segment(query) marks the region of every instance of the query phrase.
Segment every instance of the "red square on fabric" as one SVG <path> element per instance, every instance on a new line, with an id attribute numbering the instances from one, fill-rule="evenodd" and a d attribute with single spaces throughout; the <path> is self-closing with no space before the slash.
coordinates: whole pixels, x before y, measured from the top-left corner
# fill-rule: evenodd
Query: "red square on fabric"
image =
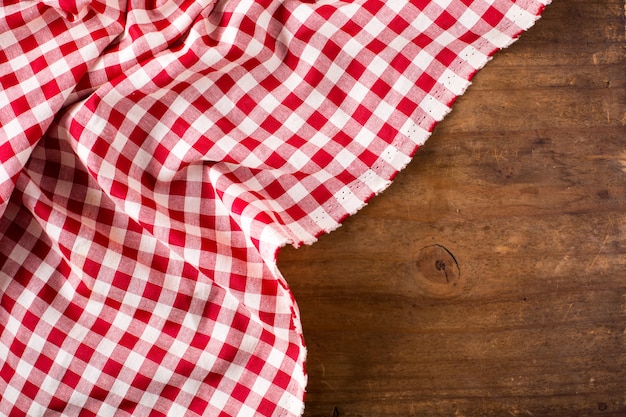
<path id="1" fill-rule="evenodd" d="M 496 26 L 500 22 L 501 22 L 504 17 L 504 15 L 496 8 L 492 6 L 490 6 L 487 10 L 482 16 L 482 19 L 488 23 L 492 26 Z"/>
<path id="2" fill-rule="evenodd" d="M 30 105 L 26 97 L 25 96 L 21 96 L 16 98 L 12 100 L 10 104 L 16 116 L 18 116 L 30 110 Z"/>

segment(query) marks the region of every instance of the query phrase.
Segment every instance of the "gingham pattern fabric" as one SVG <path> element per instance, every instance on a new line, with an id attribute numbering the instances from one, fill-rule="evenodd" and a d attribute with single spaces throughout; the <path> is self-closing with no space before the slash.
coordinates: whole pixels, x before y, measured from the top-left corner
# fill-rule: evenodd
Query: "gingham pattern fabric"
<path id="1" fill-rule="evenodd" d="M 44 1 L 3 1 L 0 12 L 0 414 L 8 416 L 184 416 L 296 416 L 302 413 L 306 377 L 304 367 L 305 352 L 296 304 L 275 263 L 281 245 L 310 243 L 360 208 L 372 196 L 385 188 L 466 88 L 471 77 L 495 51 L 508 45 L 537 19 L 547 0 L 282 1 L 274 0 L 127 1 L 48 0 Z"/>

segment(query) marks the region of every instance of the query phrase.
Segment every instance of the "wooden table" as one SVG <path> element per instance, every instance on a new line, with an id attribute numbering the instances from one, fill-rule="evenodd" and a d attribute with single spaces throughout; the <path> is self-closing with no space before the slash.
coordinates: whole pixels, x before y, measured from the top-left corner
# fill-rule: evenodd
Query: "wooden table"
<path id="1" fill-rule="evenodd" d="M 278 263 L 299 302 L 309 354 L 307 364 L 309 379 L 306 416 L 626 416 L 626 77 L 624 0 L 554 0 L 540 21 L 513 46 L 499 53 L 474 79 L 474 83 L 391 187 L 337 230 L 310 247 L 282 249 Z"/>

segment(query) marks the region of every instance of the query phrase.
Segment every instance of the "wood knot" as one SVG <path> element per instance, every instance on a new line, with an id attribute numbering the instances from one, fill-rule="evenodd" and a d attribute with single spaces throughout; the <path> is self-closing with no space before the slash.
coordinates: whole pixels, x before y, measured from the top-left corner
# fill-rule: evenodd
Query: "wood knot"
<path id="1" fill-rule="evenodd" d="M 458 289 L 461 278 L 460 268 L 454 255 L 445 247 L 439 244 L 435 244 L 424 247 L 420 249 L 415 260 L 415 265 L 417 268 L 417 281 L 421 288 L 431 295 L 446 297 L 454 295 L 459 292 Z"/>

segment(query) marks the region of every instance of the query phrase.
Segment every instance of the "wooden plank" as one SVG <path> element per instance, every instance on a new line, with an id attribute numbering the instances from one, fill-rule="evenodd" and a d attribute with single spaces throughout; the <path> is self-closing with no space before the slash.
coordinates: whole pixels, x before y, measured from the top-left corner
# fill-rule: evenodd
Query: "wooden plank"
<path id="1" fill-rule="evenodd" d="M 626 72 L 623 65 L 618 63 L 599 66 L 591 64 L 577 66 L 574 71 L 570 65 L 527 65 L 525 61 L 511 59 L 511 65 L 521 77 L 503 79 L 500 73 L 493 71 L 479 72 L 475 81 L 471 91 L 478 90 L 492 91 L 497 89 L 506 91 L 517 90 L 525 90 L 555 88 L 573 88 L 598 89 L 622 87 L 626 84 Z"/>
<path id="2" fill-rule="evenodd" d="M 473 79 L 473 84 L 390 188 L 334 232 L 313 245 L 298 249 L 284 248 L 279 255 L 279 266 L 294 292 L 300 308 L 308 350 L 307 417 L 468 416 L 626 416 L 626 98 L 624 0 L 555 0 L 535 27 L 510 48 L 500 53 Z"/>

